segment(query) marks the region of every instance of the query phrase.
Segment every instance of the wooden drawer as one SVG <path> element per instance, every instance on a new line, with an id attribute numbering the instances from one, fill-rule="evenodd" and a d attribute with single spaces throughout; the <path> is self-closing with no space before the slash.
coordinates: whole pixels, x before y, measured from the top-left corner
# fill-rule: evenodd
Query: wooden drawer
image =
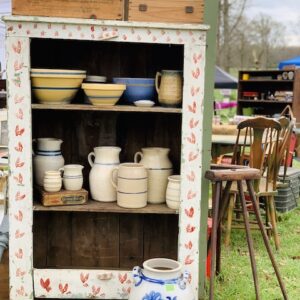
<path id="1" fill-rule="evenodd" d="M 182 23 L 203 23 L 204 11 L 204 0 L 140 0 L 129 0 L 128 20 L 133 21 L 165 22 Z"/>
<path id="2" fill-rule="evenodd" d="M 123 19 L 124 5 L 124 0 L 46 0 L 48 1 L 40 0 L 12 0 L 12 15 L 48 16 L 46 17 L 61 17 L 84 18 L 102 19 L 121 20 Z"/>

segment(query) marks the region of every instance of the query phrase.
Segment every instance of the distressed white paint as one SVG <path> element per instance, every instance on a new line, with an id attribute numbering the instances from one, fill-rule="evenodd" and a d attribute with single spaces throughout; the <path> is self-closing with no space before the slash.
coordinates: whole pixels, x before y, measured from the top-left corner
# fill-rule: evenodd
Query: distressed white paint
<path id="1" fill-rule="evenodd" d="M 8 76 L 9 134 L 10 166 L 11 170 L 9 196 L 10 204 L 9 212 L 11 228 L 10 235 L 11 299 L 33 299 L 33 280 L 35 296 L 50 298 L 77 298 L 126 299 L 128 294 L 131 282 L 129 271 L 84 270 L 74 270 L 32 269 L 32 182 L 31 159 L 31 123 L 29 65 L 29 38 L 39 38 L 89 40 L 108 40 L 118 42 L 178 44 L 184 45 L 184 85 L 183 102 L 181 170 L 182 174 L 181 199 L 179 226 L 178 258 L 191 273 L 191 282 L 196 295 L 198 290 L 199 270 L 199 252 L 198 248 L 200 231 L 201 172 L 202 144 L 203 135 L 201 118 L 203 113 L 205 46 L 205 31 L 208 26 L 198 25 L 188 25 L 89 20 L 27 17 L 6 17 L 7 29 Z M 111 274 L 111 279 L 102 280 L 100 274 Z"/>

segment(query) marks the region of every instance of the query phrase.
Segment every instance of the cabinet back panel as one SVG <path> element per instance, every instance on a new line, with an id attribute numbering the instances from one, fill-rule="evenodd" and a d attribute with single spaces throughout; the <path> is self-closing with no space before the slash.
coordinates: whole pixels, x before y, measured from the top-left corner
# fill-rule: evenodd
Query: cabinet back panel
<path id="1" fill-rule="evenodd" d="M 68 267 L 101 268 L 131 268 L 136 265 L 141 265 L 144 260 L 156 257 L 164 257 L 177 259 L 178 225 L 178 215 L 140 215 L 124 214 L 90 213 L 72 213 L 36 212 L 34 215 L 34 228 L 33 232 L 34 242 L 34 267 L 39 268 L 64 268 Z M 44 241 L 48 238 L 48 242 Z"/>
<path id="2" fill-rule="evenodd" d="M 96 42 L 84 41 L 78 41 L 38 39 L 31 40 L 31 66 L 34 68 L 48 68 L 79 69 L 86 70 L 87 74 L 107 76 L 108 83 L 114 77 L 155 77 L 156 72 L 164 69 L 183 70 L 183 45 L 177 45 L 154 44 L 132 43 Z"/>

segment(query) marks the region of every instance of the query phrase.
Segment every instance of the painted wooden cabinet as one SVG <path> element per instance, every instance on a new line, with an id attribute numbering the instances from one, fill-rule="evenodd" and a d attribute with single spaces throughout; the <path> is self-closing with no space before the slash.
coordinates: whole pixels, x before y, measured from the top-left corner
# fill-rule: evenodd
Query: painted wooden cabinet
<path id="1" fill-rule="evenodd" d="M 201 214 L 201 201 L 208 201 L 201 198 L 201 172 L 203 129 L 202 118 L 204 90 L 204 70 L 207 26 L 89 20 L 27 17 L 5 17 L 6 25 L 7 76 L 8 82 L 8 116 L 10 163 L 9 198 L 10 236 L 10 299 L 57 298 L 108 299 L 127 299 L 132 282 L 130 269 L 151 257 L 166 257 L 178 259 L 191 274 L 191 282 L 196 296 L 198 289 L 200 258 L 206 257 L 206 253 L 199 253 L 199 238 L 206 232 L 200 228 Z M 149 205 L 144 208 L 127 210 L 119 207 L 114 203 L 101 203 L 90 200 L 86 205 L 50 207 L 42 206 L 35 192 L 32 173 L 32 139 L 38 137 L 57 137 L 63 140 L 62 150 L 66 163 L 79 163 L 84 165 L 85 188 L 88 188 L 88 174 L 90 169 L 87 162 L 87 156 L 95 146 L 116 145 L 122 147 L 121 162 L 132 161 L 134 153 L 144 147 L 154 146 L 169 147 L 175 174 L 182 174 L 180 211 L 170 210 L 165 204 Z M 84 103 L 84 96 L 81 90 L 70 105 L 52 106 L 36 103 L 31 93 L 30 72 L 31 67 L 85 69 L 89 74 L 106 75 L 109 80 L 113 77 L 154 77 L 156 72 L 165 69 L 184 69 L 183 108 L 166 108 L 158 106 L 147 108 L 128 106 L 92 106 Z"/>

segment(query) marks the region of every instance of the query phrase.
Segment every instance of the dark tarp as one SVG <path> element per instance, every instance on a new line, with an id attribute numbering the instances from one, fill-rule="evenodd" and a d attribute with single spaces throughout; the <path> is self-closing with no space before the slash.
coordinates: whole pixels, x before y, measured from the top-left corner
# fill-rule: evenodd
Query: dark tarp
<path id="1" fill-rule="evenodd" d="M 229 74 L 217 66 L 215 68 L 215 88 L 218 89 L 237 89 L 238 84 L 238 80 L 234 77 Z"/>

